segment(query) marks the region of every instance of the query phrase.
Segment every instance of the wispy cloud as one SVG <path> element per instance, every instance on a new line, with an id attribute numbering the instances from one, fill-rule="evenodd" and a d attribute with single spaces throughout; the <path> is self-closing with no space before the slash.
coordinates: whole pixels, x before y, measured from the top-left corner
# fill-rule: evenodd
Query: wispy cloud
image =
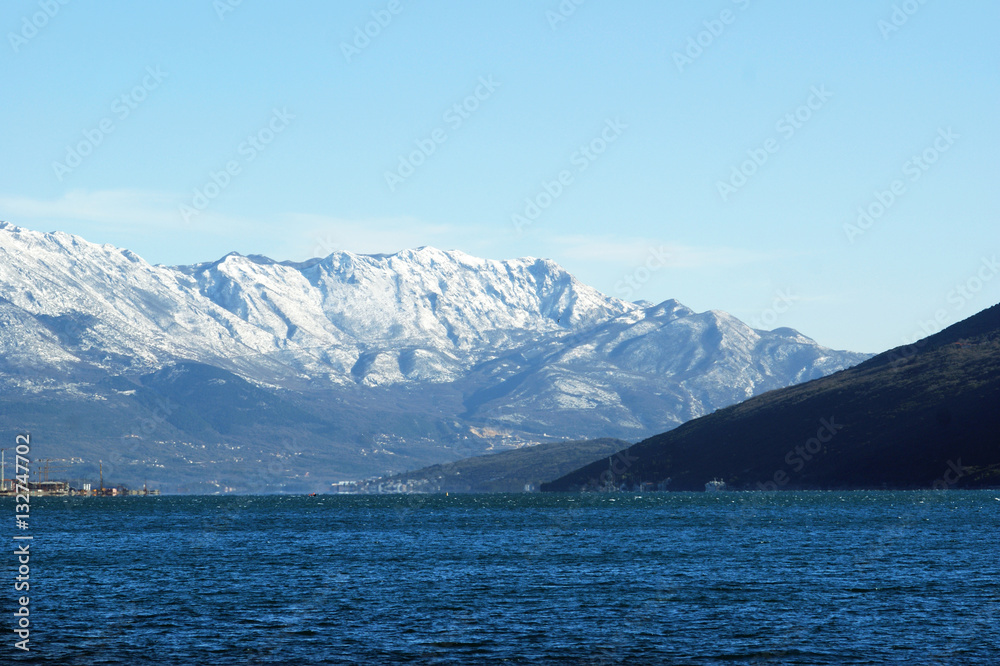
<path id="1" fill-rule="evenodd" d="M 386 253 L 427 245 L 473 253 L 487 249 L 496 249 L 484 229 L 473 225 L 453 225 L 432 223 L 410 216 L 356 219 L 320 214 L 291 212 L 248 216 L 225 213 L 210 205 L 185 219 L 180 210 L 180 204 L 189 204 L 181 194 L 137 189 L 96 190 L 73 189 L 51 199 L 0 194 L 0 219 L 42 231 L 60 230 L 87 236 L 110 237 L 117 243 L 146 245 L 147 251 L 154 239 L 162 239 L 153 261 L 168 263 L 199 261 L 204 257 L 186 256 L 196 247 L 214 246 L 213 253 L 224 251 L 220 243 L 241 247 L 242 251 L 263 253 L 282 259 L 305 259 L 343 250 L 361 253 Z M 239 241 L 253 238 L 252 246 Z"/>
<path id="2" fill-rule="evenodd" d="M 0 195 L 0 210 L 11 222 L 44 221 L 60 222 L 71 221 L 96 223 L 116 228 L 140 226 L 179 226 L 182 222 L 177 212 L 176 197 L 160 192 L 126 189 L 93 191 L 80 189 L 73 189 L 54 199 L 36 199 L 25 197 Z"/>
<path id="3" fill-rule="evenodd" d="M 271 221 L 231 215 L 208 208 L 186 221 L 178 209 L 184 196 L 166 192 L 134 189 L 92 190 L 77 189 L 68 191 L 54 199 L 43 199 L 0 194 L 0 218 L 13 224 L 41 231 L 64 231 L 81 236 L 93 242 L 107 242 L 134 250 L 152 263 L 181 264 L 208 260 L 237 248 L 247 252 L 269 252 L 268 233 L 281 240 L 290 231 Z M 252 246 L 240 241 L 247 238 L 254 239 Z"/>
<path id="4" fill-rule="evenodd" d="M 608 236 L 565 235 L 552 237 L 551 242 L 564 256 L 575 259 L 619 264 L 641 262 L 653 249 L 669 257 L 667 268 L 696 269 L 743 265 L 776 259 L 777 254 L 724 246 L 691 246 L 663 240 L 638 238 L 619 238 Z"/>
<path id="5" fill-rule="evenodd" d="M 275 215 L 243 216 L 224 213 L 209 206 L 186 221 L 178 210 L 185 197 L 177 193 L 132 189 L 98 190 L 73 189 L 52 200 L 0 194 L 0 219 L 46 231 L 58 229 L 84 235 L 109 233 L 116 243 L 143 245 L 153 262 L 181 263 L 205 260 L 204 256 L 189 256 L 198 246 L 213 254 L 234 249 L 234 239 L 255 238 L 253 245 L 238 243 L 241 251 L 264 253 L 276 258 L 302 260 L 344 250 L 360 253 L 389 253 L 425 245 L 446 249 L 459 249 L 477 256 L 504 259 L 528 255 L 549 257 L 561 262 L 573 261 L 620 270 L 643 263 L 652 251 L 669 258 L 665 268 L 695 269 L 737 266 L 775 259 L 777 254 L 724 246 L 691 246 L 659 239 L 578 234 L 542 236 L 529 248 L 494 233 L 490 225 L 433 223 L 411 216 L 391 216 L 357 219 L 312 213 L 288 212 Z"/>

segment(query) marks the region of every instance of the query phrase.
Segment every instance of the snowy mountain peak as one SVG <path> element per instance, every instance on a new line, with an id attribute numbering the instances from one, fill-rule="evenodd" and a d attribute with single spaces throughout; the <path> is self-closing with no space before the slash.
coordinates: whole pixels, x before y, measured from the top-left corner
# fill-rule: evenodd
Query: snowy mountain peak
<path id="1" fill-rule="evenodd" d="M 696 313 L 672 298 L 656 305 L 628 303 L 581 283 L 554 261 L 530 257 L 501 261 L 426 246 L 388 254 L 365 255 L 342 251 L 304 262 L 281 262 L 265 256 L 231 253 L 211 262 L 182 266 L 153 266 L 128 250 L 94 244 L 62 232 L 44 234 L 3 223 L 0 233 L 0 388 L 27 390 L 26 376 L 35 390 L 68 391 L 90 376 L 136 376 L 190 360 L 235 373 L 257 384 L 302 391 L 364 390 L 377 387 L 421 394 L 437 386 L 472 419 L 505 411 L 503 418 L 558 430 L 558 424 L 592 424 L 594 429 L 572 431 L 573 436 L 649 434 L 758 392 L 823 374 L 861 361 L 865 356 L 829 350 L 792 330 L 757 331 L 720 310 Z"/>
<path id="2" fill-rule="evenodd" d="M 679 317 L 685 317 L 695 314 L 694 311 L 674 299 L 669 299 L 659 304 L 644 308 L 644 315 L 649 318 L 662 318 L 673 319 Z"/>

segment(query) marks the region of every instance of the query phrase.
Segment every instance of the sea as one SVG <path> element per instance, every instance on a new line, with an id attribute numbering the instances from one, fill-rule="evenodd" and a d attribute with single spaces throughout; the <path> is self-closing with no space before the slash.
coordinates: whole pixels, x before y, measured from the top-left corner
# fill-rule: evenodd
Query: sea
<path id="1" fill-rule="evenodd" d="M 764 492 L 457 495 L 181 496 L 102 498 L 31 498 L 30 592 L 15 592 L 17 530 L 10 527 L 4 556 L 6 625 L 0 663 L 95 664 L 1000 664 L 1000 491 L 945 491 L 917 492 Z M 15 647 L 18 597 L 29 595 L 30 634 L 27 653 Z M 14 523 L 14 502 L 5 497 L 0 504 Z"/>

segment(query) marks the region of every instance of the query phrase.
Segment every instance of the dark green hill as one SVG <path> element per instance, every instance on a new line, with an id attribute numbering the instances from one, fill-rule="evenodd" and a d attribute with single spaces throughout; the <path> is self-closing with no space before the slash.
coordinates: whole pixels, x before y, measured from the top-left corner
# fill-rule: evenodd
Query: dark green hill
<path id="1" fill-rule="evenodd" d="M 732 489 L 933 488 L 968 488 L 1000 486 L 1000 308 L 999 304 L 915 344 L 886 352 L 854 367 L 817 380 L 770 392 L 689 422 L 672 431 L 645 440 L 624 451 L 611 469 L 604 458 L 542 486 L 545 491 L 567 491 L 670 480 L 670 490 L 702 490 L 706 482 L 718 476 Z"/>
<path id="2" fill-rule="evenodd" d="M 544 443 L 488 455 L 472 457 L 445 464 L 436 465 L 380 480 L 384 487 L 400 484 L 419 492 L 522 492 L 528 486 L 537 490 L 542 482 L 557 478 L 587 462 L 603 456 L 609 456 L 626 447 L 628 443 L 621 440 L 606 438 L 596 440 Z"/>

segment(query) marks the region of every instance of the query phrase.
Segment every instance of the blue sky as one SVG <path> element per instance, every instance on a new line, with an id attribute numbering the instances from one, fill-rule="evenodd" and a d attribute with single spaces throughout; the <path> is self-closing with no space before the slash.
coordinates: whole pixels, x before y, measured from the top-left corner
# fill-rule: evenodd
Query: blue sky
<path id="1" fill-rule="evenodd" d="M 232 250 L 297 260 L 341 250 L 372 253 L 429 245 L 492 258 L 549 257 L 608 295 L 657 302 L 674 297 L 696 310 L 723 309 L 760 328 L 792 326 L 829 347 L 880 352 L 1000 302 L 997 163 L 1000 145 L 1000 5 L 994 2 L 882 1 L 813 3 L 746 0 L 687 1 L 371 2 L 188 0 L 156 3 L 7 0 L 0 11 L 4 43 L 0 49 L 0 219 L 41 231 L 61 230 L 132 249 L 153 263 L 180 264 L 212 260 Z"/>

